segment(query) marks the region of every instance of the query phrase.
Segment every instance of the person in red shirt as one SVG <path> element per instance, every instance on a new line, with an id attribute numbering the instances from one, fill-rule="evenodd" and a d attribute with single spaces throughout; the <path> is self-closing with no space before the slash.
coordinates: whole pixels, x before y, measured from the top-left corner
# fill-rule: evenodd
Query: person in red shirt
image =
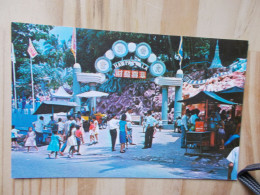
<path id="1" fill-rule="evenodd" d="M 81 141 L 83 145 L 84 144 L 83 135 L 81 130 L 81 126 L 77 125 L 76 126 L 76 132 L 75 132 L 77 143 L 77 155 L 81 155 L 79 152 L 81 143 Z"/>

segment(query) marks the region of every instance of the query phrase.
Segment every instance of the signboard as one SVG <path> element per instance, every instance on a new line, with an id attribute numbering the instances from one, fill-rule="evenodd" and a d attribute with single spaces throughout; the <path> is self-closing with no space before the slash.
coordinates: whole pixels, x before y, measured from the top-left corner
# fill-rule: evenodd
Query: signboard
<path id="1" fill-rule="evenodd" d="M 110 71 L 112 67 L 112 63 L 111 62 L 108 58 L 104 57 L 99 57 L 95 62 L 95 67 L 98 72 L 102 73 L 106 73 Z"/>
<path id="2" fill-rule="evenodd" d="M 142 42 L 143 43 L 138 44 L 136 48 L 136 56 L 142 59 L 146 59 L 150 56 L 151 52 L 151 50 L 150 46 L 146 43 Z"/>
<path id="3" fill-rule="evenodd" d="M 166 69 L 166 67 L 164 63 L 160 61 L 155 61 L 150 67 L 150 73 L 154 76 L 161 76 L 165 73 Z"/>
<path id="4" fill-rule="evenodd" d="M 118 41 L 117 41 L 113 44 L 112 49 L 112 50 L 115 55 L 116 56 L 120 58 L 125 57 L 128 53 L 128 46 L 126 42 L 121 40 L 120 40 Z"/>
<path id="5" fill-rule="evenodd" d="M 146 64 L 140 61 L 134 60 L 124 60 L 117 62 L 112 65 L 116 68 L 119 68 L 124 66 L 137 67 L 138 67 L 145 70 L 146 72 L 149 68 L 150 67 Z"/>
<path id="6" fill-rule="evenodd" d="M 95 67 L 98 72 L 103 73 L 107 73 L 112 70 L 112 60 L 114 60 L 121 57 L 121 61 L 116 61 L 113 65 L 115 69 L 118 69 L 125 66 L 128 66 L 134 69 L 141 69 L 145 71 L 149 70 L 151 75 L 157 77 L 162 76 L 166 71 L 166 66 L 162 61 L 158 60 L 157 56 L 153 53 L 149 44 L 142 42 L 138 44 L 131 42 L 127 43 L 122 40 L 117 40 L 112 46 L 112 48 L 106 51 L 103 57 L 98 58 L 95 63 Z M 146 72 L 144 77 L 144 73 L 140 73 L 141 71 L 138 72 L 138 77 L 136 75 L 135 70 L 128 72 L 121 71 L 123 75 L 117 77 L 131 78 L 146 78 Z M 126 56 L 131 56 L 130 59 L 122 59 L 122 58 Z M 146 63 L 142 62 L 147 59 Z M 115 70 L 116 73 L 119 70 Z M 143 75 L 141 75 L 140 77 L 139 73 Z M 149 65 L 145 64 L 148 63 Z"/>
<path id="7" fill-rule="evenodd" d="M 115 77 L 126 78 L 141 79 L 146 79 L 147 72 L 145 71 L 129 70 L 127 70 L 115 69 L 114 77 L 115 75 Z"/>

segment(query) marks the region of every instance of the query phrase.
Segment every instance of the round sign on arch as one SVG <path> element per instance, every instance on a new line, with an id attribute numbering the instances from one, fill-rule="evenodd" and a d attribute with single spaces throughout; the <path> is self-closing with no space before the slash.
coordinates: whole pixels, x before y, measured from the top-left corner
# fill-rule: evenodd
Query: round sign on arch
<path id="1" fill-rule="evenodd" d="M 95 63 L 95 67 L 98 72 L 103 73 L 107 73 L 112 70 L 112 61 L 113 59 L 113 64 L 117 69 L 124 66 L 128 65 L 132 68 L 135 70 L 139 68 L 140 68 L 146 71 L 150 70 L 149 71 L 151 75 L 156 77 L 161 76 L 166 72 L 166 67 L 164 63 L 165 62 L 160 61 L 154 53 L 152 53 L 152 50 L 149 44 L 142 42 L 138 44 L 132 42 L 128 43 L 122 40 L 117 40 L 119 41 L 114 42 L 112 46 L 112 48 L 105 52 L 104 56 L 98 58 Z M 128 55 L 129 53 L 132 57 L 129 59 L 122 59 Z M 121 58 L 116 62 L 114 62 L 115 58 Z M 131 63 L 131 62 L 135 62 L 136 63 Z M 129 65 L 135 64 L 132 66 Z"/>

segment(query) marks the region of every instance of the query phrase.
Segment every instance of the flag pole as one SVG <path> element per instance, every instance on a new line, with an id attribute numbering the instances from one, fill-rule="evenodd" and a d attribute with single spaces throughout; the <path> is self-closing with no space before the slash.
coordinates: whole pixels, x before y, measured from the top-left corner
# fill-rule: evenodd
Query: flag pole
<path id="1" fill-rule="evenodd" d="M 77 49 L 76 42 L 77 44 L 76 33 L 76 27 L 75 30 L 75 63 L 76 65 L 77 57 Z"/>
<path id="2" fill-rule="evenodd" d="M 15 58 L 14 47 L 12 42 L 12 46 L 11 50 L 12 54 L 11 54 L 12 56 L 11 57 L 13 69 L 13 84 L 14 90 L 13 88 L 14 97 L 15 109 L 17 109 L 17 100 L 16 85 L 16 81 L 15 66 L 15 62 L 16 62 Z"/>
<path id="3" fill-rule="evenodd" d="M 13 69 L 13 78 L 14 82 L 13 80 L 14 84 L 13 83 L 14 87 L 14 97 L 15 109 L 17 109 L 17 100 L 16 85 L 16 78 L 15 69 L 15 65 L 14 61 L 12 61 Z"/>
<path id="4" fill-rule="evenodd" d="M 32 94 L 33 108 L 33 113 L 35 110 L 35 106 L 34 102 L 35 104 L 34 95 L 34 87 L 33 76 L 32 63 L 32 59 L 30 56 L 30 61 L 31 75 L 31 80 L 32 90 Z"/>

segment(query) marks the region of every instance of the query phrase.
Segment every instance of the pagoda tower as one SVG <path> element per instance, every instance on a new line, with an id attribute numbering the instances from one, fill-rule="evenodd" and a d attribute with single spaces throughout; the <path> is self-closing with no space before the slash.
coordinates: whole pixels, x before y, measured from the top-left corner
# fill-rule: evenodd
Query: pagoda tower
<path id="1" fill-rule="evenodd" d="M 212 62 L 210 68 L 209 66 L 210 69 L 215 68 L 223 68 L 219 55 L 219 50 L 218 39 L 217 42 L 215 52 L 214 58 Z"/>

